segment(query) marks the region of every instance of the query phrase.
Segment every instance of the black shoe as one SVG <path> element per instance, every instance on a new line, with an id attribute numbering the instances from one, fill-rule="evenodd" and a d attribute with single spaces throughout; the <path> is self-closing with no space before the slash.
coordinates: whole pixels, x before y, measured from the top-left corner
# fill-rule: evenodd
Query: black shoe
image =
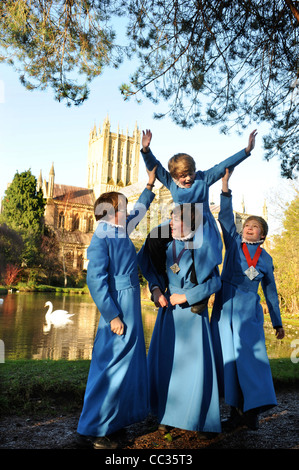
<path id="1" fill-rule="evenodd" d="M 110 439 L 105 436 L 101 437 L 91 436 L 82 435 L 78 434 L 77 437 L 77 444 L 80 448 L 101 449 L 115 449 L 119 446 L 118 445 L 115 441 L 111 441 Z"/>
<path id="2" fill-rule="evenodd" d="M 221 423 L 223 431 L 231 431 L 243 424 L 243 415 L 242 411 L 237 408 L 231 406 L 231 410 L 229 418 L 222 420 Z"/>
<path id="3" fill-rule="evenodd" d="M 96 437 L 77 434 L 76 443 L 80 448 L 93 448 L 93 442 L 95 438 Z"/>
<path id="4" fill-rule="evenodd" d="M 117 442 L 110 440 L 108 437 L 104 436 L 102 437 L 96 437 L 93 442 L 93 448 L 96 449 L 116 449 L 118 446 Z"/>
<path id="5" fill-rule="evenodd" d="M 253 409 L 245 412 L 243 416 L 243 422 L 249 429 L 253 430 L 257 430 L 259 429 L 259 425 L 258 414 L 257 410 Z"/>

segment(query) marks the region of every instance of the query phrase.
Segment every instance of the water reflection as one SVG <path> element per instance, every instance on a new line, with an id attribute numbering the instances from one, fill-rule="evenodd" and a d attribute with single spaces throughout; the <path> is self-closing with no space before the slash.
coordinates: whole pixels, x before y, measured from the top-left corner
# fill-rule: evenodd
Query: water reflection
<path id="1" fill-rule="evenodd" d="M 28 359 L 89 359 L 91 355 L 93 340 L 96 331 L 99 318 L 99 313 L 89 296 L 75 296 L 47 293 L 22 293 L 8 295 L 4 298 L 4 302 L 0 309 L 0 337 L 5 343 L 5 358 L 10 359 L 17 359 L 21 358 Z M 46 325 L 45 315 L 48 309 L 44 303 L 49 300 L 52 302 L 55 309 L 62 309 L 74 314 L 72 318 L 73 322 L 64 328 L 52 328 L 48 331 L 43 332 Z"/>
<path id="2" fill-rule="evenodd" d="M 0 339 L 4 341 L 5 349 L 5 359 L 63 359 L 74 360 L 91 358 L 94 338 L 96 333 L 100 315 L 92 299 L 87 295 L 67 295 L 51 293 L 18 293 L 0 296 L 4 301 L 0 305 Z M 287 340 L 280 341 L 276 339 L 270 322 L 266 320 L 265 329 L 267 346 L 269 357 L 290 357 L 291 352 L 290 343 L 293 337 L 287 332 Z M 63 328 L 45 328 L 46 324 L 45 316 L 48 309 L 45 305 L 46 301 L 51 301 L 55 310 L 60 309 L 65 310 L 71 314 L 72 323 L 67 325 Z M 144 328 L 146 347 L 148 349 L 158 310 L 152 305 L 142 305 L 142 317 Z M 296 330 L 294 338 L 299 336 Z"/>
<path id="3" fill-rule="evenodd" d="M 20 293 L 3 296 L 4 301 L 0 306 L 0 337 L 5 343 L 5 359 L 63 359 L 74 360 L 91 358 L 93 343 L 97 329 L 100 315 L 92 299 L 87 295 L 67 295 L 51 293 Z M 60 309 L 75 315 L 71 317 L 72 322 L 64 327 L 57 328 L 52 325 L 48 327 L 45 316 L 49 308 L 44 306 L 47 301 L 52 301 L 54 310 Z M 157 312 L 153 307 L 144 307 L 142 314 L 144 326 L 146 346 L 148 348 Z"/>

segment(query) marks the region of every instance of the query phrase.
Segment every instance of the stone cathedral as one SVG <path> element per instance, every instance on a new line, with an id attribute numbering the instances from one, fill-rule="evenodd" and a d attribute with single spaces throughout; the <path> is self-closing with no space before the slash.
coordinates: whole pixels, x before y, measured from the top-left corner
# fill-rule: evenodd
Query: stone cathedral
<path id="1" fill-rule="evenodd" d="M 138 183 L 139 172 L 140 140 L 141 133 L 136 124 L 132 134 L 120 132 L 119 127 L 115 133 L 110 131 L 110 121 L 107 115 L 103 123 L 102 129 L 94 126 L 89 137 L 87 164 L 87 187 L 78 187 L 55 183 L 54 163 L 50 169 L 48 182 L 43 178 L 41 171 L 37 183 L 37 189 L 41 188 L 47 201 L 45 212 L 45 223 L 54 230 L 58 238 L 65 259 L 68 266 L 78 270 L 86 269 L 87 265 L 86 251 L 90 243 L 95 228 L 94 209 L 94 202 L 101 193 L 109 191 L 124 191 L 125 187 L 132 187 Z"/>
<path id="2" fill-rule="evenodd" d="M 139 182 L 139 165 L 141 142 L 141 133 L 136 123 L 132 134 L 120 132 L 119 127 L 115 133 L 110 131 L 110 121 L 107 115 L 103 123 L 102 129 L 94 126 L 90 133 L 89 138 L 87 162 L 87 187 L 78 187 L 55 183 L 54 163 L 50 169 L 48 182 L 44 179 L 41 171 L 37 183 L 37 189 L 42 189 L 44 196 L 47 201 L 45 212 L 45 223 L 52 228 L 56 234 L 67 266 L 73 269 L 83 270 L 87 268 L 87 262 L 86 251 L 90 243 L 95 228 L 94 209 L 94 203 L 101 193 L 111 191 L 123 192 L 129 200 L 129 205 L 134 203 L 145 186 L 145 182 Z M 147 215 L 133 233 L 131 238 L 143 240 L 147 232 L 156 225 L 169 216 L 172 200 L 170 193 L 167 189 L 157 181 L 154 190 L 156 196 Z M 247 217 L 244 204 L 241 212 L 235 212 L 236 228 L 241 229 L 243 220 Z M 211 202 L 210 207 L 213 214 L 217 220 L 220 207 Z M 263 217 L 266 218 L 265 207 Z M 167 209 L 161 213 L 161 208 Z"/>

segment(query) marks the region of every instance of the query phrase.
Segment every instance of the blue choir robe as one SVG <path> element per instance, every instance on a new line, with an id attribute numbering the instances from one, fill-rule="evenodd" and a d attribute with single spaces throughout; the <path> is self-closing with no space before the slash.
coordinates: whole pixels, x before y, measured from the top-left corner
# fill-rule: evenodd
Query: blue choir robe
<path id="1" fill-rule="evenodd" d="M 226 251 L 222 273 L 222 289 L 216 293 L 211 320 L 211 328 L 220 390 L 227 404 L 245 411 L 260 407 L 260 412 L 277 404 L 269 362 L 266 349 L 263 324 L 264 320 L 263 311 L 257 291 L 260 283 L 262 287 L 268 307 L 273 327 L 281 326 L 279 303 L 273 271 L 273 264 L 271 256 L 263 249 L 256 265 L 258 276 L 251 280 L 245 274 L 248 264 L 242 249 L 242 237 L 238 234 L 235 226 L 232 205 L 232 198 L 221 194 L 221 209 L 219 215 Z M 259 245 L 246 243 L 252 260 Z"/>
<path id="2" fill-rule="evenodd" d="M 136 251 L 126 229 L 102 222 L 98 226 L 92 238 L 87 254 L 89 261 L 87 273 L 87 282 L 91 295 L 101 314 L 94 344 L 82 411 L 79 421 L 77 430 L 79 434 L 93 436 L 104 436 L 112 433 L 126 426 L 143 419 L 147 416 L 149 407 L 148 398 L 148 381 L 145 345 L 141 313 L 140 292 Z M 145 189 L 127 220 L 127 227 L 132 231 L 137 223 L 145 213 L 154 197 L 152 192 Z M 118 315 L 125 325 L 125 332 L 124 336 L 118 336 L 110 330 L 110 321 Z"/>
<path id="3" fill-rule="evenodd" d="M 166 187 L 170 190 L 173 200 L 175 204 L 194 203 L 202 203 L 203 211 L 203 228 L 202 233 L 198 232 L 197 246 L 203 248 L 196 251 L 197 261 L 197 266 L 205 266 L 205 271 L 212 273 L 215 267 L 222 263 L 222 240 L 214 217 L 211 212 L 209 205 L 209 187 L 221 178 L 225 173 L 226 168 L 232 169 L 237 165 L 247 158 L 251 154 L 246 154 L 245 149 L 228 158 L 220 163 L 205 171 L 197 171 L 194 182 L 190 188 L 182 188 L 177 185 L 169 173 L 156 158 L 151 151 L 145 153 L 141 151 L 146 167 L 151 171 L 157 164 L 156 175 L 158 180 Z M 199 284 L 205 280 L 205 274 L 198 268 L 197 275 L 197 280 Z"/>
<path id="4" fill-rule="evenodd" d="M 203 284 L 195 285 L 191 280 L 191 275 L 193 260 L 191 250 L 187 249 L 183 254 L 179 262 L 180 271 L 174 274 L 170 268 L 173 263 L 172 243 L 176 244 L 177 254 L 185 247 L 185 242 L 178 240 L 167 243 L 166 258 L 167 286 L 165 284 L 165 276 L 160 275 L 152 264 L 146 242 L 138 254 L 138 262 L 143 274 L 149 282 L 149 287 L 159 286 L 162 292 L 166 287 L 165 295 L 168 299 L 168 307 L 159 309 L 150 344 L 148 355 L 148 365 L 150 400 L 151 412 L 157 416 L 160 423 L 171 426 L 193 431 L 214 432 L 221 432 L 217 378 L 212 346 L 208 312 L 207 308 L 199 315 L 191 312 L 191 305 L 208 297 L 220 287 L 220 276 L 213 276 Z M 174 293 L 185 294 L 188 302 L 172 307 L 169 301 L 169 296 Z"/>

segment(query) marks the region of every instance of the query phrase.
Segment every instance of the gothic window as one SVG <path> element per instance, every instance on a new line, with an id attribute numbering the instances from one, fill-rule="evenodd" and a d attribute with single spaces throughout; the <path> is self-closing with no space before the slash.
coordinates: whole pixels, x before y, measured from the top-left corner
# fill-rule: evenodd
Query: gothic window
<path id="1" fill-rule="evenodd" d="M 92 232 L 93 230 L 94 222 L 93 217 L 90 217 L 88 221 L 88 232 Z"/>
<path id="2" fill-rule="evenodd" d="M 80 229 L 79 228 L 79 223 L 80 221 L 79 216 L 80 215 L 76 214 L 73 219 L 73 231 L 76 230 Z"/>
<path id="3" fill-rule="evenodd" d="M 83 270 L 83 256 L 80 252 L 80 254 L 78 254 L 77 259 L 77 269 L 82 270 Z"/>
<path id="4" fill-rule="evenodd" d="M 62 230 L 65 226 L 65 217 L 63 212 L 60 212 L 59 215 L 58 224 L 58 228 L 62 228 Z"/>

